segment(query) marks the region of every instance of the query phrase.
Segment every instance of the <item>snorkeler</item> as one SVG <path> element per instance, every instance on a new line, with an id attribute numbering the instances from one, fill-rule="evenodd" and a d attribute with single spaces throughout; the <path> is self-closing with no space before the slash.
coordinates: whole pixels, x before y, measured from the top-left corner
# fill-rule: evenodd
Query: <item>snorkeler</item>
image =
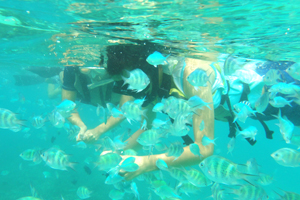
<path id="1" fill-rule="evenodd" d="M 148 42 L 141 42 L 137 45 L 118 45 L 106 47 L 106 56 L 101 56 L 100 66 L 107 64 L 106 70 L 109 76 L 103 72 L 99 80 L 92 80 L 96 77 L 90 73 L 96 73 L 92 69 L 75 67 L 65 67 L 62 90 L 62 99 L 74 100 L 79 97 L 82 101 L 94 105 L 99 104 L 105 106 L 105 103 L 110 102 L 115 104 L 119 103 L 120 108 L 126 102 L 135 99 L 141 99 L 145 98 L 142 107 L 147 110 L 146 116 L 149 125 L 157 114 L 151 111 L 157 99 L 170 96 L 170 89 L 175 87 L 172 81 L 172 77 L 164 74 L 161 67 L 155 68 L 146 61 L 147 57 L 156 50 L 160 50 L 158 45 L 152 44 Z M 203 135 L 213 139 L 214 135 L 214 113 L 212 104 L 210 108 L 206 107 L 202 110 L 193 116 L 193 122 L 192 122 L 195 141 L 193 142 L 199 145 L 202 156 L 201 159 L 193 154 L 190 150 L 188 146 L 184 147 L 184 152 L 175 162 L 173 157 L 168 157 L 164 154 L 148 156 L 136 156 L 136 162 L 140 167 L 136 172 L 123 174 L 127 179 L 131 179 L 139 174 L 156 169 L 155 161 L 159 158 L 163 159 L 169 166 L 188 166 L 199 163 L 204 158 L 213 154 L 213 145 L 204 147 L 201 142 Z M 204 89 L 196 91 L 187 81 L 187 76 L 196 69 L 209 70 L 211 74 L 213 71 L 209 65 L 212 62 L 185 58 L 186 65 L 182 78 L 182 86 L 186 99 L 194 96 L 198 96 L 206 102 L 213 102 L 212 98 L 211 85 L 209 84 Z M 86 126 L 82 121 L 78 113 L 73 113 L 69 120 L 72 123 L 80 127 L 80 132 L 77 137 L 77 141 L 82 140 L 86 142 L 95 141 L 104 133 L 110 130 L 124 120 L 124 118 L 116 118 L 110 117 L 106 123 L 101 124 L 94 129 L 88 130 Z M 141 69 L 150 78 L 150 84 L 142 92 L 138 93 L 128 90 L 123 86 L 123 82 L 120 76 L 125 74 L 127 69 L 129 71 L 137 68 Z M 142 146 L 135 140 L 145 131 L 140 129 L 127 140 L 126 149 L 140 149 Z M 103 80 L 112 78 L 114 79 L 114 83 L 109 83 L 90 89 L 87 87 L 100 81 L 109 82 Z M 207 127 L 201 132 L 198 128 L 203 119 Z M 122 96 L 108 98 L 109 95 L 116 95 L 117 92 Z M 214 82 L 214 76 L 212 74 L 210 82 Z M 113 92 L 109 94 L 108 90 Z"/>
<path id="2" fill-rule="evenodd" d="M 171 95 L 179 98 L 188 99 L 194 96 L 200 97 L 205 102 L 214 102 L 208 106 L 196 111 L 193 115 L 192 124 L 195 141 L 193 142 L 198 145 L 202 155 L 201 159 L 193 154 L 190 150 L 188 146 L 184 147 L 183 154 L 177 160 L 164 154 L 145 156 L 136 156 L 135 163 L 139 164 L 139 169 L 134 172 L 127 172 L 123 174 L 127 180 L 135 177 L 142 173 L 151 171 L 157 169 L 155 163 L 158 158 L 163 160 L 170 166 L 188 166 L 196 164 L 213 153 L 213 145 L 205 146 L 201 143 L 204 136 L 214 139 L 214 119 L 224 121 L 228 121 L 231 126 L 231 130 L 230 137 L 235 137 L 235 132 L 233 126 L 240 128 L 236 121 L 243 119 L 238 115 L 239 111 L 240 102 L 248 101 L 252 104 L 256 103 L 258 99 L 267 89 L 260 73 L 259 70 L 266 67 L 270 62 L 265 62 L 254 60 L 245 60 L 247 67 L 238 64 L 235 58 L 229 55 L 222 55 L 210 53 L 204 55 L 209 59 L 203 60 L 170 56 L 167 61 L 169 65 L 155 67 L 146 62 L 146 58 L 156 50 L 163 51 L 159 45 L 149 47 L 149 43 L 142 42 L 137 45 L 118 45 L 106 47 L 106 56 L 101 56 L 100 66 L 108 65 L 103 69 L 98 69 L 105 71 L 100 77 L 100 80 L 90 80 L 98 76 L 90 74 L 92 69 L 73 67 L 65 67 L 64 82 L 62 94 L 63 99 L 75 100 L 76 96 L 80 95 L 88 102 L 95 105 L 99 103 L 104 106 L 108 101 L 117 100 L 115 103 L 119 102 L 120 107 L 126 102 L 135 98 L 146 99 L 143 105 L 149 111 L 157 101 L 157 99 L 166 98 Z M 94 129 L 88 130 L 78 114 L 75 112 L 69 120 L 81 128 L 77 141 L 82 140 L 87 142 L 96 140 L 104 133 L 110 130 L 126 118 L 115 118 L 111 117 L 106 124 L 101 124 Z M 120 77 L 125 75 L 124 69 L 128 71 L 139 68 L 147 74 L 150 80 L 149 86 L 141 93 L 132 92 L 125 87 Z M 197 90 L 188 80 L 189 75 L 196 70 L 200 70 L 205 71 L 209 78 L 206 85 Z M 127 140 L 127 145 L 124 150 L 129 148 L 136 149 L 142 148 L 136 140 L 144 131 L 140 129 Z M 258 119 L 265 126 L 263 120 L 274 119 L 271 115 L 278 112 L 278 108 L 273 109 L 269 106 L 261 112 L 267 113 L 267 118 L 262 119 L 258 113 L 254 118 Z M 108 83 L 99 86 L 96 92 L 99 96 L 98 101 L 92 100 L 94 96 L 88 86 L 97 85 L 97 81 L 100 83 Z M 123 95 L 118 98 L 106 98 L 109 92 L 99 93 L 102 90 L 111 91 Z M 155 117 L 155 113 L 147 112 L 147 121 L 149 125 Z M 239 74 L 239 78 L 233 75 L 237 69 L 247 69 L 243 74 Z M 273 132 L 266 127 L 267 137 L 271 138 Z M 203 120 L 206 128 L 202 130 L 198 128 Z M 67 71 L 71 71 L 72 76 L 67 75 Z M 255 141 L 247 140 L 253 145 Z M 289 117 L 284 107 L 283 111 Z M 113 82 L 107 81 L 113 78 Z M 251 74 L 248 69 L 255 73 Z M 281 63 L 275 66 L 281 66 Z M 233 110 L 236 104 L 237 108 Z M 173 64 L 170 69 L 171 62 Z"/>

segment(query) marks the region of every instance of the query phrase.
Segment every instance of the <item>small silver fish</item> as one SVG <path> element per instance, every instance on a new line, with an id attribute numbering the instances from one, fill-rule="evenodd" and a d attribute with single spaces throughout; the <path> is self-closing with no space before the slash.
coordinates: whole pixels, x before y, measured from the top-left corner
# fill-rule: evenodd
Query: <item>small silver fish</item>
<path id="1" fill-rule="evenodd" d="M 164 170 L 167 171 L 168 170 L 168 166 L 165 161 L 161 159 L 157 159 L 156 164 L 156 165 L 160 170 Z"/>
<path id="2" fill-rule="evenodd" d="M 292 107 L 290 103 L 294 100 L 291 100 L 289 101 L 284 98 L 280 96 L 275 97 L 272 101 L 271 99 L 270 103 L 273 107 L 280 108 L 285 106 L 288 105 L 291 107 Z"/>
<path id="3" fill-rule="evenodd" d="M 265 110 L 267 107 L 269 103 L 269 94 L 270 93 L 266 92 L 265 93 L 261 95 L 257 101 L 255 103 L 255 108 L 257 112 L 262 114 Z"/>
<path id="4" fill-rule="evenodd" d="M 234 150 L 235 146 L 236 138 L 234 137 L 232 137 L 227 145 L 228 153 L 227 151 L 227 155 L 229 152 L 232 156 L 232 151 Z"/>
<path id="5" fill-rule="evenodd" d="M 215 140 L 218 138 L 212 139 L 211 139 L 205 135 L 202 137 L 202 138 L 201 142 L 203 146 L 208 146 L 206 145 L 212 144 L 216 145 L 215 142 Z"/>
<path id="6" fill-rule="evenodd" d="M 274 85 L 278 83 L 278 80 L 282 81 L 281 76 L 281 74 L 279 70 L 274 69 L 270 69 L 265 75 L 263 79 L 264 83 L 269 86 L 270 85 Z"/>
<path id="7" fill-rule="evenodd" d="M 296 150 L 288 148 L 282 148 L 278 150 L 271 154 L 271 157 L 280 165 L 287 167 L 300 167 L 300 152 L 299 152 Z"/>
<path id="8" fill-rule="evenodd" d="M 167 59 L 169 55 L 165 57 L 160 53 L 161 52 L 156 51 L 155 52 L 148 56 L 146 60 L 149 64 L 155 66 L 153 67 L 157 67 L 157 65 L 164 65 L 168 64 Z"/>
<path id="9" fill-rule="evenodd" d="M 193 143 L 189 145 L 189 148 L 191 152 L 195 155 L 200 157 L 201 156 L 200 152 L 200 148 L 199 147 L 196 143 Z"/>
<path id="10" fill-rule="evenodd" d="M 200 122 L 199 130 L 202 131 L 203 131 L 205 127 L 204 120 L 202 120 L 201 124 Z"/>
<path id="11" fill-rule="evenodd" d="M 294 64 L 288 68 L 286 70 L 287 73 L 295 79 L 298 80 L 300 80 L 300 65 L 297 63 Z"/>
<path id="12" fill-rule="evenodd" d="M 241 131 L 237 130 L 238 133 L 237 136 L 241 135 L 245 138 L 249 138 L 254 141 L 256 140 L 255 137 L 257 133 L 257 128 L 253 126 L 249 126 L 248 128 Z"/>

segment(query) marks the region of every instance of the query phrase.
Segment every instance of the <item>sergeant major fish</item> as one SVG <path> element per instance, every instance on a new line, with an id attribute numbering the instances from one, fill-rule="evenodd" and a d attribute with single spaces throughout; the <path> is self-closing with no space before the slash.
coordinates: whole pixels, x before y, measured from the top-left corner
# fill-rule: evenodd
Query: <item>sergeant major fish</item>
<path id="1" fill-rule="evenodd" d="M 12 112 L 11 111 L 6 109 L 0 108 L 0 128 L 4 129 L 8 129 L 13 131 L 16 132 L 20 131 L 22 128 L 22 126 L 25 126 L 25 122 L 21 120 L 17 119 L 16 114 Z"/>
<path id="2" fill-rule="evenodd" d="M 78 188 L 76 193 L 79 198 L 82 199 L 86 199 L 91 197 L 91 193 L 93 192 L 89 191 L 90 190 L 86 187 L 82 186 Z"/>
<path id="3" fill-rule="evenodd" d="M 75 170 L 74 167 L 76 163 L 70 162 L 68 158 L 70 157 L 66 154 L 66 153 L 59 149 L 55 148 L 50 148 L 41 154 L 42 159 L 44 160 L 47 165 L 53 169 L 63 170 L 67 170 L 67 167 L 69 167 Z"/>
<path id="4" fill-rule="evenodd" d="M 286 70 L 287 73 L 295 79 L 298 80 L 300 80 L 300 65 L 297 63 L 294 64 L 288 68 Z"/>
<path id="5" fill-rule="evenodd" d="M 134 103 L 134 101 L 127 101 L 122 105 L 121 110 L 123 114 L 127 119 L 128 122 L 131 123 L 131 120 L 136 121 L 141 121 L 141 116 L 146 116 L 145 112 L 147 111 L 142 109 L 141 105 Z"/>
<path id="6" fill-rule="evenodd" d="M 236 57 L 235 57 L 231 55 L 229 55 L 226 59 L 224 65 L 224 75 L 226 76 L 230 76 L 234 74 L 237 70 L 242 68 L 242 65 L 237 61 Z"/>
<path id="7" fill-rule="evenodd" d="M 117 166 L 118 166 L 122 159 L 123 158 L 119 155 L 115 153 L 106 153 L 108 154 L 100 155 L 99 159 L 96 163 L 97 167 L 98 165 L 99 170 L 105 170 L 103 171 L 111 169 Z"/>
<path id="8" fill-rule="evenodd" d="M 213 155 L 209 157 L 208 157 L 201 162 L 199 166 L 202 171 L 206 176 L 208 178 L 214 182 L 219 183 L 221 183 L 227 185 L 235 185 L 240 183 L 240 181 L 244 180 L 248 180 L 248 175 L 240 172 L 238 168 L 238 164 L 234 163 L 231 161 L 223 157 L 217 155 Z"/>
<path id="9" fill-rule="evenodd" d="M 268 196 L 264 189 L 262 187 L 249 185 L 244 185 L 237 189 L 233 189 L 233 193 L 237 195 L 238 195 L 238 199 L 256 200 L 267 200 L 268 198 Z"/>
<path id="10" fill-rule="evenodd" d="M 130 74 L 129 78 L 122 77 L 124 81 L 124 85 L 128 83 L 129 85 L 128 89 L 138 92 L 142 91 L 143 90 L 149 85 L 150 81 L 150 79 L 148 77 L 141 69 L 137 68 L 128 73 Z"/>
<path id="11" fill-rule="evenodd" d="M 207 87 L 207 82 L 209 82 L 209 78 L 210 74 L 208 77 L 206 72 L 207 71 L 205 71 L 201 69 L 197 69 L 195 70 L 187 77 L 187 81 L 197 90 L 200 88 L 198 87 Z M 211 82 L 210 84 L 212 85 Z"/>
<path id="12" fill-rule="evenodd" d="M 288 148 L 282 148 L 278 150 L 271 154 L 271 157 L 280 165 L 287 167 L 300 167 L 300 152 L 299 152 L 296 150 Z"/>
<path id="13" fill-rule="evenodd" d="M 47 120 L 48 119 L 44 118 L 40 115 L 38 116 L 34 116 L 32 119 L 32 126 L 37 129 L 38 129 L 42 128 Z"/>

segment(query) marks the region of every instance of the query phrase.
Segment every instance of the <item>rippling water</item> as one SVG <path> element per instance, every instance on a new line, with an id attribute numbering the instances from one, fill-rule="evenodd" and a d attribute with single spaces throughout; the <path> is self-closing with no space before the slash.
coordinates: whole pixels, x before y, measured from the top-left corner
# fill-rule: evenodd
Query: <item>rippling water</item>
<path id="1" fill-rule="evenodd" d="M 64 64 L 75 53 L 79 63 L 85 63 L 92 62 L 96 59 L 98 52 L 102 45 L 131 42 L 136 39 L 145 39 L 160 43 L 166 46 L 175 48 L 186 55 L 199 57 L 200 52 L 220 52 L 240 54 L 252 58 L 257 58 L 277 60 L 290 60 L 297 61 L 299 49 L 299 27 L 300 7 L 299 0 L 277 1 L 224 1 L 190 1 L 184 0 L 162 1 L 144 1 L 140 0 L 132 1 L 113 1 L 34 1 L 0 1 L 1 8 L 0 12 L 1 34 L 1 64 L 5 67 L 12 65 L 18 67 L 29 65 L 42 65 L 55 66 Z"/>

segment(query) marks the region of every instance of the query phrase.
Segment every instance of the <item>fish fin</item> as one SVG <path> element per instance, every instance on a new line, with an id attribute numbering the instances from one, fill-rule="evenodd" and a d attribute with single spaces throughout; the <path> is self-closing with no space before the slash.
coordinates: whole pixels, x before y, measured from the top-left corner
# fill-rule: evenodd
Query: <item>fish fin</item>
<path id="1" fill-rule="evenodd" d="M 127 120 L 129 123 L 130 124 L 132 125 L 131 121 L 128 117 Z"/>
<path id="2" fill-rule="evenodd" d="M 127 80 L 129 79 L 123 76 L 121 76 L 124 82 L 122 86 L 125 86 L 123 85 L 127 84 Z"/>
<path id="3" fill-rule="evenodd" d="M 78 162 L 71 162 L 68 164 L 68 168 L 69 167 L 76 172 L 75 167 L 76 164 L 78 164 Z"/>
<path id="4" fill-rule="evenodd" d="M 214 72 L 213 70 L 208 76 L 208 81 L 211 85 L 211 87 L 215 84 L 210 81 L 210 76 L 212 76 Z"/>
<path id="5" fill-rule="evenodd" d="M 242 176 L 242 179 L 248 183 L 253 186 L 256 186 L 257 184 L 256 182 L 259 178 L 259 176 L 257 175 L 242 173 L 241 172 Z"/>
<path id="6" fill-rule="evenodd" d="M 148 109 L 143 109 L 142 112 L 142 116 L 143 116 L 147 119 L 148 119 L 147 114 L 146 116 L 147 110 Z"/>
<path id="7" fill-rule="evenodd" d="M 215 142 L 218 138 L 218 137 L 212 140 L 212 142 L 213 144 L 217 146 Z"/>
<path id="8" fill-rule="evenodd" d="M 26 125 L 27 120 L 18 120 L 18 124 L 25 127 L 29 127 Z"/>

